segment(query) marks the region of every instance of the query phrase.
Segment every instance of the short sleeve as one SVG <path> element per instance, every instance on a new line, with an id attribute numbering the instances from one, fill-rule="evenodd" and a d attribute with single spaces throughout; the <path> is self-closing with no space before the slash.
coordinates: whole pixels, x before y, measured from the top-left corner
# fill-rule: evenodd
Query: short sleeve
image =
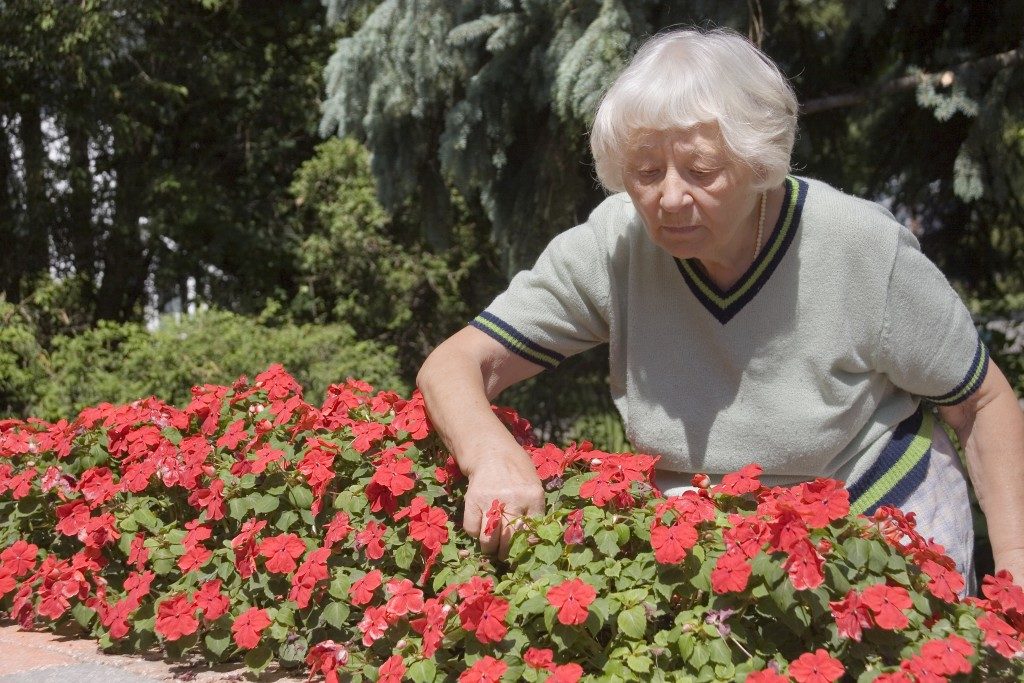
<path id="1" fill-rule="evenodd" d="M 549 369 L 555 367 L 567 357 L 608 341 L 609 272 L 607 248 L 603 248 L 594 226 L 589 222 L 557 235 L 541 254 L 532 269 L 522 271 L 515 276 L 507 289 L 470 323 L 525 359 Z"/>
<path id="2" fill-rule="evenodd" d="M 952 405 L 964 401 L 978 389 L 983 382 L 988 364 L 988 351 L 981 342 L 968 310 L 938 268 L 921 253 L 916 238 L 902 225 L 888 288 L 886 306 L 878 351 L 878 368 L 886 373 L 894 384 L 937 405 Z"/>

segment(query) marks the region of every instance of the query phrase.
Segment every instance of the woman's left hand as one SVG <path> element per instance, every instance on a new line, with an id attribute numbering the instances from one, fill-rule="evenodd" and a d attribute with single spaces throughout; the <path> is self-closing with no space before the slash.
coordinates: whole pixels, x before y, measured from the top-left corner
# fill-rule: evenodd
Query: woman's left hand
<path id="1" fill-rule="evenodd" d="M 968 471 L 987 521 L 996 571 L 1004 569 L 1012 573 L 1015 584 L 1024 587 L 1024 416 L 1011 387 L 998 367 L 990 359 L 985 380 L 972 396 L 960 404 L 939 408 L 941 418 L 955 429 L 966 456 Z"/>

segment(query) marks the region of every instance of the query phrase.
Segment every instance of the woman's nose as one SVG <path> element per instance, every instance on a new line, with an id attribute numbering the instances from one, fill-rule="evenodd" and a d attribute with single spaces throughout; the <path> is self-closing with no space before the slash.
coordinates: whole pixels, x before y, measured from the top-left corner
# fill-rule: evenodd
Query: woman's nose
<path id="1" fill-rule="evenodd" d="M 674 213 L 684 209 L 692 203 L 692 198 L 688 184 L 674 169 L 670 168 L 666 171 L 662 180 L 660 202 L 661 209 L 666 212 Z"/>

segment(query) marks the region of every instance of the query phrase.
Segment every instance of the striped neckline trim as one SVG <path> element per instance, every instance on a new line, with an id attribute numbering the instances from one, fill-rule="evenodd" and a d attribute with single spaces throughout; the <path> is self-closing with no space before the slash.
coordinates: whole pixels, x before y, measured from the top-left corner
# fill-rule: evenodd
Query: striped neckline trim
<path id="1" fill-rule="evenodd" d="M 779 218 L 771 238 L 739 281 L 727 290 L 723 291 L 708 278 L 699 266 L 697 259 L 674 259 L 684 281 L 694 295 L 722 325 L 730 321 L 744 306 L 752 300 L 768 280 L 783 258 L 793 240 L 798 228 L 807 190 L 807 182 L 788 175 L 785 180 L 786 190 Z"/>

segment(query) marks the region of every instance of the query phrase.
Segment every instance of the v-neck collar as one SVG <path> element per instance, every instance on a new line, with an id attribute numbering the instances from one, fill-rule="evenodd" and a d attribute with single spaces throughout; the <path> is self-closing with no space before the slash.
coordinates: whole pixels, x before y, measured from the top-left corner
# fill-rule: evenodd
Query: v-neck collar
<path id="1" fill-rule="evenodd" d="M 789 175 L 785 180 L 786 190 L 778 221 L 770 239 L 741 278 L 725 292 L 712 282 L 698 265 L 697 259 L 674 259 L 683 279 L 693 294 L 720 323 L 725 324 L 735 316 L 746 304 L 750 302 L 769 279 L 788 249 L 798 228 L 807 188 L 806 182 Z"/>

